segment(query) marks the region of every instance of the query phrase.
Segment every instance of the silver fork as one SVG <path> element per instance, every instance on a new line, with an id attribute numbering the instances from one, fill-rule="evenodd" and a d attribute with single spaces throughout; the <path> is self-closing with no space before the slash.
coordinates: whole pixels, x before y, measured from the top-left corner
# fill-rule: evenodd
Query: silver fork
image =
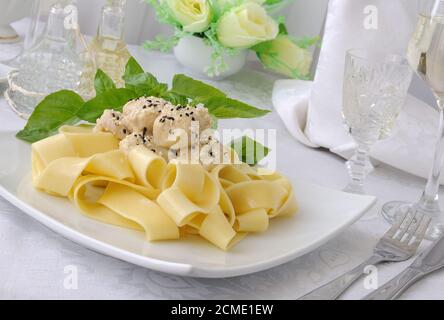
<path id="1" fill-rule="evenodd" d="M 377 244 L 371 257 L 367 260 L 352 270 L 321 287 L 316 289 L 299 299 L 300 300 L 332 300 L 336 299 L 359 278 L 360 278 L 367 266 L 374 265 L 384 262 L 398 262 L 410 259 L 415 253 L 424 237 L 431 219 L 418 211 L 407 213 L 398 219 L 396 223 L 387 231 Z"/>

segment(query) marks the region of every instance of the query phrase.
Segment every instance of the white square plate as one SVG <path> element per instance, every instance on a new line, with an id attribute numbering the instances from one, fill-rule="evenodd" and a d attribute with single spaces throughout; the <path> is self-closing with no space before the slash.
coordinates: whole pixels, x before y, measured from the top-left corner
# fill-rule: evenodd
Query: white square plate
<path id="1" fill-rule="evenodd" d="M 205 241 L 192 236 L 176 241 L 155 242 L 151 243 L 145 241 L 142 233 L 101 223 L 83 216 L 68 200 L 51 196 L 35 190 L 32 186 L 30 172 L 30 146 L 14 137 L 14 133 L 0 133 L 0 195 L 29 215 L 51 229 L 67 238 L 88 248 L 125 261 L 158 271 L 184 276 L 217 278 L 248 274 L 270 268 L 294 259 L 317 248 L 334 237 L 362 216 L 376 201 L 375 197 L 349 194 L 297 181 L 292 181 L 300 208 L 297 215 L 287 218 L 278 218 L 271 221 L 269 229 L 265 233 L 249 235 L 229 252 L 222 251 Z"/>

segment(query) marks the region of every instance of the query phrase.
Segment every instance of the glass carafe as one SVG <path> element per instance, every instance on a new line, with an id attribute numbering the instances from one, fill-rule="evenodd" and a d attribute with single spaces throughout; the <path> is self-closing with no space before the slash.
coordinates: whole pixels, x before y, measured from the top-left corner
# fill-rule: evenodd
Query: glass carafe
<path id="1" fill-rule="evenodd" d="M 124 40 L 124 22 L 125 16 L 124 11 L 126 0 L 108 0 L 103 8 L 97 34 L 95 38 L 90 42 L 89 48 L 95 59 L 97 68 L 101 69 L 116 83 L 117 87 L 124 87 L 124 82 L 122 78 L 124 73 L 126 64 L 131 56 Z"/>
<path id="2" fill-rule="evenodd" d="M 89 52 L 85 41 L 79 30 L 76 1 L 72 0 L 58 1 L 50 8 L 46 27 L 42 37 L 30 48 L 21 55 L 18 64 L 18 69 L 10 74 L 8 79 L 10 86 L 5 95 L 12 108 L 22 117 L 27 118 L 32 112 L 35 107 L 46 95 L 62 89 L 74 90 L 86 98 L 92 94 L 87 91 L 88 76 L 95 67 L 95 63 L 92 56 Z"/>

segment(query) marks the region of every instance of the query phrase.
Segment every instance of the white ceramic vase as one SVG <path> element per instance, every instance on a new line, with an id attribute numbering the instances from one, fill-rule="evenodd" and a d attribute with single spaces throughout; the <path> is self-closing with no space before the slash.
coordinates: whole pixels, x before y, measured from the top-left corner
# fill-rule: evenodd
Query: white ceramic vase
<path id="1" fill-rule="evenodd" d="M 177 60 L 191 73 L 199 77 L 202 77 L 214 80 L 220 80 L 235 74 L 241 70 L 245 65 L 248 53 L 248 50 L 241 50 L 236 56 L 224 55 L 224 61 L 227 66 L 226 70 L 217 75 L 211 76 L 208 75 L 207 70 L 212 63 L 211 56 L 213 53 L 213 48 L 206 44 L 203 39 L 193 36 L 189 36 L 181 39 L 174 49 L 174 53 Z"/>

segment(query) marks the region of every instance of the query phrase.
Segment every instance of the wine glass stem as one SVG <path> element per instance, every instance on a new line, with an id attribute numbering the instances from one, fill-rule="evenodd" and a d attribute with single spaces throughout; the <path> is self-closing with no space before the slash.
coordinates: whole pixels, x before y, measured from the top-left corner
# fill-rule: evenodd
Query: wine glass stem
<path id="1" fill-rule="evenodd" d="M 351 180 L 348 186 L 343 190 L 358 193 L 364 193 L 363 188 L 364 181 L 367 176 L 372 170 L 373 168 L 369 159 L 369 146 L 363 143 L 358 143 L 358 145 L 354 155 L 347 163 L 347 166 Z"/>
<path id="2" fill-rule="evenodd" d="M 418 208 L 423 211 L 430 214 L 436 214 L 440 212 L 438 200 L 438 194 L 440 183 L 441 168 L 444 162 L 444 109 L 443 100 L 439 98 L 438 102 L 439 110 L 439 133 L 434 158 L 433 166 L 430 172 L 428 180 L 423 194 L 418 204 Z"/>

